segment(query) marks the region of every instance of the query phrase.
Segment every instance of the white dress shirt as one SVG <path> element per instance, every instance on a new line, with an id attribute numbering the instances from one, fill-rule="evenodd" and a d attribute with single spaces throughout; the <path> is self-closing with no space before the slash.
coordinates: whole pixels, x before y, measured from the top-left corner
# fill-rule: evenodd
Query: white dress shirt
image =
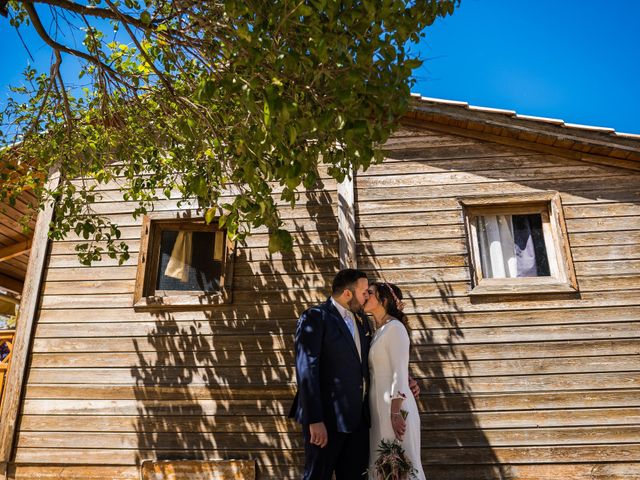
<path id="1" fill-rule="evenodd" d="M 354 314 L 352 312 L 341 305 L 331 296 L 331 301 L 338 311 L 345 322 L 349 331 L 350 331 L 356 347 L 359 357 L 362 362 L 361 351 L 360 338 L 359 331 L 355 322 Z"/>

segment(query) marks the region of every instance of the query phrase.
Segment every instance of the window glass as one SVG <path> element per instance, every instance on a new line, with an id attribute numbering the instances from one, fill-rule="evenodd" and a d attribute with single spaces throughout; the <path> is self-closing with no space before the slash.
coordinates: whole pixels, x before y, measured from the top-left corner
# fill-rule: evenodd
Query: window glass
<path id="1" fill-rule="evenodd" d="M 528 214 L 524 215 L 488 215 L 476 217 L 476 224 L 481 262 L 482 273 L 485 278 L 541 277 L 550 276 L 550 270 L 544 238 L 542 223 L 542 218 L 540 214 Z"/>
<path id="2" fill-rule="evenodd" d="M 161 232 L 160 245 L 160 255 L 156 280 L 156 290 L 216 292 L 220 290 L 220 280 L 222 273 L 222 259 L 224 247 L 224 232 L 183 231 L 165 230 Z"/>

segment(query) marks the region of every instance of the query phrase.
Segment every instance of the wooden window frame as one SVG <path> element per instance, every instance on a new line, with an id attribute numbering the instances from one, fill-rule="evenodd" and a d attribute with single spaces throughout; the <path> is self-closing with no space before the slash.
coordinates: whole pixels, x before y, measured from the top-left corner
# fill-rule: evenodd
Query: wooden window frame
<path id="1" fill-rule="evenodd" d="M 570 293 L 579 292 L 569 244 L 560 196 L 559 192 L 540 192 L 538 193 L 498 195 L 458 198 L 463 210 L 467 242 L 469 250 L 472 287 L 470 292 L 470 296 Z M 499 278 L 483 278 L 476 223 L 475 219 L 479 216 L 494 215 L 536 214 L 541 213 L 543 232 L 551 276 L 547 277 Z"/>
<path id="2" fill-rule="evenodd" d="M 203 217 L 190 217 L 176 218 L 174 214 L 147 214 L 143 219 L 133 304 L 135 310 L 144 311 L 167 310 L 202 310 L 218 305 L 230 304 L 232 300 L 233 262 L 235 255 L 235 244 L 229 241 L 225 231 L 214 227 L 218 223 L 216 218 L 210 224 L 206 224 Z M 222 273 L 220 279 L 221 288 L 219 292 L 211 293 L 200 291 L 168 291 L 163 295 L 156 294 L 155 288 L 158 267 L 161 233 L 166 230 L 200 232 L 212 232 L 223 231 L 225 235 L 224 245 L 225 249 L 222 256 Z"/>

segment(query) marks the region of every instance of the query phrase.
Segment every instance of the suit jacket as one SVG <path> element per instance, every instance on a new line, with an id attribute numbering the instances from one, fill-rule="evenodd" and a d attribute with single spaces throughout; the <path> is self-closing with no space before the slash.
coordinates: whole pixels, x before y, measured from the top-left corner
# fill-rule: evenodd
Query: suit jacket
<path id="1" fill-rule="evenodd" d="M 342 317 L 329 298 L 325 303 L 306 310 L 301 316 L 297 324 L 295 340 L 297 392 L 289 416 L 304 425 L 320 422 L 324 422 L 327 429 L 347 433 L 356 430 L 363 420 L 369 426 L 370 418 L 366 389 L 369 384 L 368 354 L 371 340 L 371 329 L 366 318 L 356 318 L 356 325 L 359 330 L 362 362 L 357 351 L 355 342 Z"/>

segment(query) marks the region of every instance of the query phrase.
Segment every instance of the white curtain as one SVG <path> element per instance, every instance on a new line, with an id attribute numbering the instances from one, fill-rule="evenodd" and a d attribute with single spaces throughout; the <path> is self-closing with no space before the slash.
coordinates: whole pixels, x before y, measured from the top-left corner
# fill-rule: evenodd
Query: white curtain
<path id="1" fill-rule="evenodd" d="M 518 269 L 516 255 L 514 247 L 514 236 L 511 215 L 489 215 L 487 216 L 478 217 L 477 221 L 478 241 L 479 239 L 483 276 L 486 278 L 513 278 L 518 276 Z"/>
<path id="2" fill-rule="evenodd" d="M 213 261 L 222 261 L 224 254 L 224 239 L 225 235 L 223 231 L 216 231 L 215 234 L 214 244 L 214 248 Z"/>
<path id="3" fill-rule="evenodd" d="M 519 215 L 514 215 L 512 219 L 514 230 L 514 248 L 517 260 L 518 277 L 534 277 L 540 275 L 545 275 L 543 271 L 538 272 L 541 266 L 542 270 L 548 270 L 548 267 L 545 269 L 543 265 L 538 263 L 542 260 L 546 260 L 546 253 L 539 248 L 544 246 L 539 244 L 538 245 L 540 252 L 536 252 L 536 243 L 533 236 L 540 238 L 544 235 L 540 228 L 536 228 L 531 222 L 531 216 Z"/>
<path id="4" fill-rule="evenodd" d="M 189 277 L 189 266 L 191 265 L 192 253 L 192 232 L 179 231 L 171 253 L 171 256 L 164 272 L 165 276 L 177 279 L 183 282 L 187 281 Z"/>

